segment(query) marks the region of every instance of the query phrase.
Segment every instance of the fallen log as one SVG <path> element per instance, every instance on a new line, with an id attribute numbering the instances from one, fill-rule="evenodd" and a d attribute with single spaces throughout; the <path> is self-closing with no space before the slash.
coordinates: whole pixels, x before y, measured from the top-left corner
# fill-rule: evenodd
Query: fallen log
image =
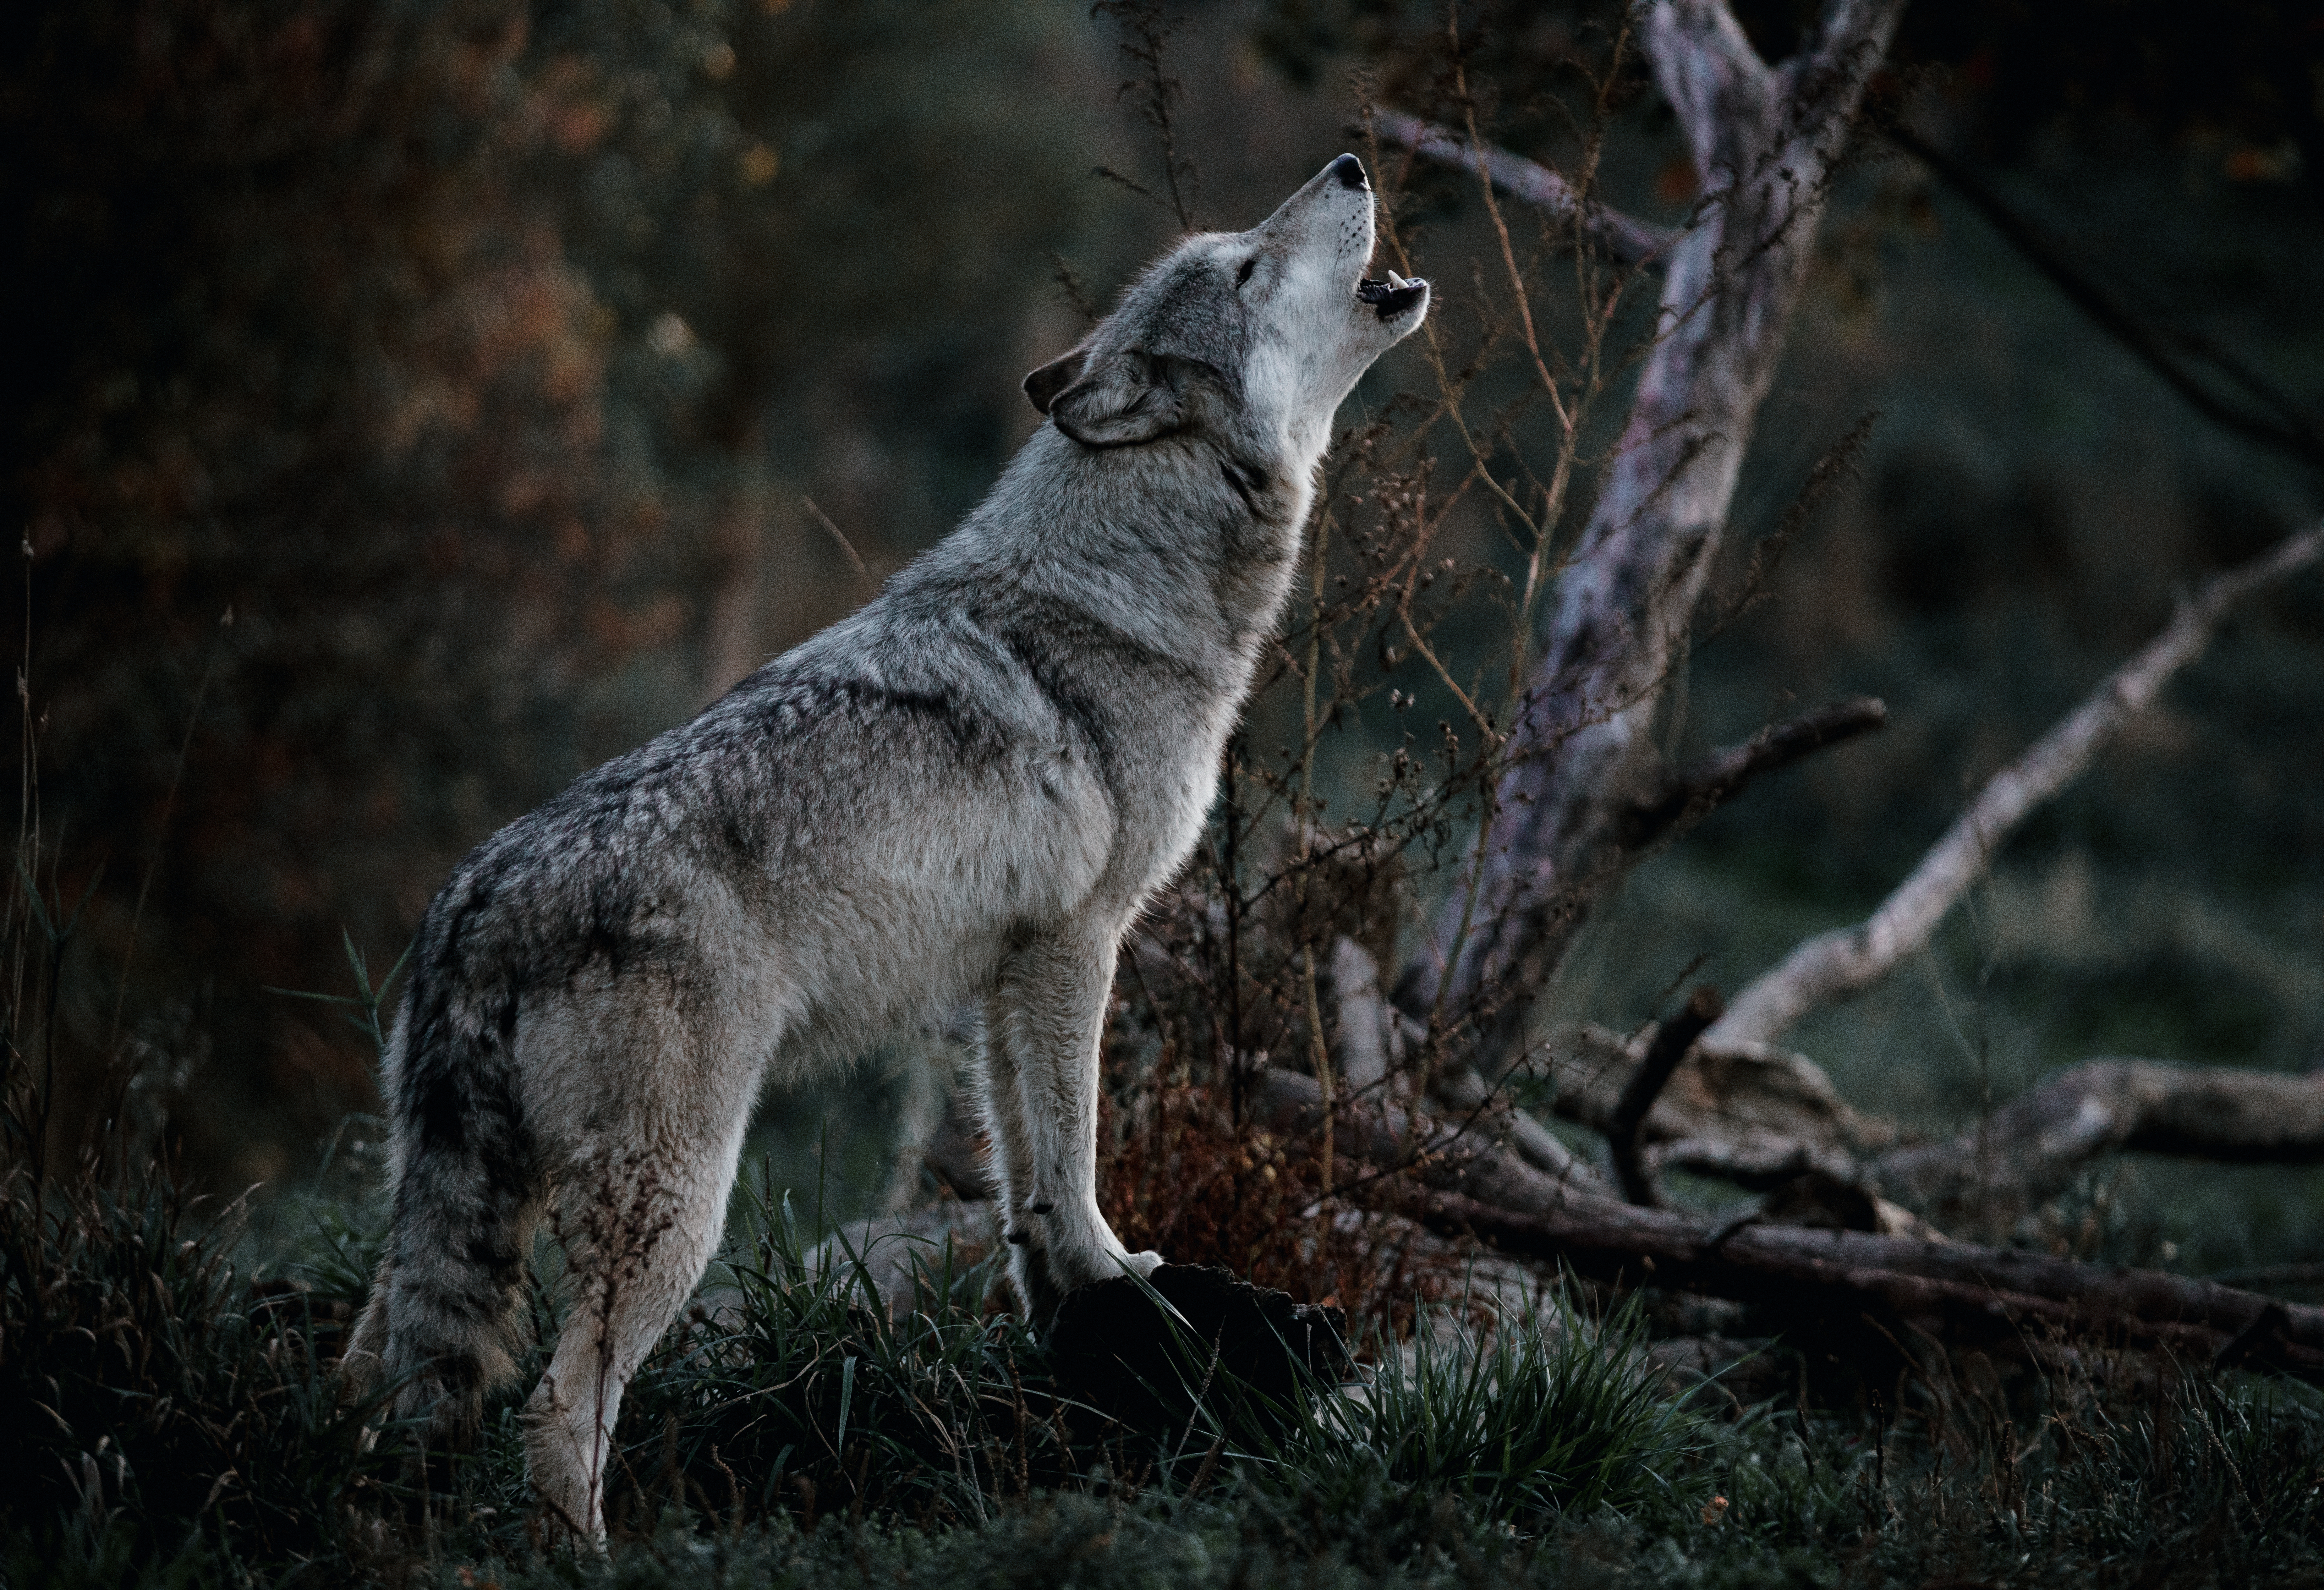
<path id="1" fill-rule="evenodd" d="M 1944 1342 L 2035 1356 L 2083 1338 L 2263 1367 L 2324 1383 L 2324 1310 L 2189 1278 L 1965 1243 L 1766 1224 L 1756 1214 L 1728 1220 L 1632 1205 L 1545 1177 L 1490 1143 L 1438 1121 L 1414 1121 L 1390 1105 L 1338 1110 L 1336 1137 L 1344 1152 L 1370 1165 L 1370 1178 L 1351 1184 L 1450 1234 L 1472 1234 L 1519 1257 L 1560 1263 L 1588 1278 L 1647 1284 L 1757 1304 L 1795 1317 L 1855 1320 L 1861 1316 L 1929 1331 Z M 1323 1109 L 1313 1080 L 1270 1068 L 1258 1090 L 1266 1108 L 1289 1129 L 1320 1133 Z"/>
<path id="2" fill-rule="evenodd" d="M 1997 1112 L 1983 1124 L 1946 1142 L 1894 1148 L 1869 1163 L 1867 1175 L 1889 1195 L 1928 1206 L 1996 1201 L 2030 1205 L 2061 1191 L 2090 1160 L 2107 1153 L 2142 1152 L 2234 1164 L 2324 1164 L 2324 1075 L 2270 1073 L 2127 1058 L 2098 1058 L 2067 1068 Z"/>
<path id="3" fill-rule="evenodd" d="M 1732 1299 L 1794 1317 L 1890 1319 L 1927 1332 L 1946 1345 L 2039 1356 L 2085 1339 L 2281 1373 L 2324 1383 L 2324 1309 L 2166 1273 L 2094 1265 L 2028 1253 L 1850 1232 L 1714 1222 L 1602 1199 L 1572 1198 L 1537 1212 L 1515 1210 L 1464 1195 L 1428 1188 L 1416 1193 L 1408 1210 L 1444 1234 L 1471 1234 L 1514 1255 L 1561 1264 L 1583 1276 Z"/>

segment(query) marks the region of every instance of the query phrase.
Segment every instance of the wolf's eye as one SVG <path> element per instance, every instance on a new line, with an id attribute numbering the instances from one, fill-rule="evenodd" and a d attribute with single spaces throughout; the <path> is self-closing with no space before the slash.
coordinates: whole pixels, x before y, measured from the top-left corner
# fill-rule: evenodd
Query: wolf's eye
<path id="1" fill-rule="evenodd" d="M 1249 282 L 1255 271 L 1258 257 L 1254 255 L 1245 260 L 1239 268 L 1235 284 L 1239 290 Z"/>

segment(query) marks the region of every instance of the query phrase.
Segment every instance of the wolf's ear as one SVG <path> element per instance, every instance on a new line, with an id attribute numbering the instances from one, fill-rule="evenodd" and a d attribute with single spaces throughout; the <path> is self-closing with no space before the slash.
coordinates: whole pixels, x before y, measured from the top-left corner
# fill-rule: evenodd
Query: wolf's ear
<path id="1" fill-rule="evenodd" d="M 1028 374 L 1022 383 L 1023 390 L 1038 411 L 1045 416 L 1050 413 L 1053 402 L 1061 391 L 1082 374 L 1087 356 L 1087 346 L 1085 342 Z"/>
<path id="2" fill-rule="evenodd" d="M 1151 355 L 1138 349 L 1127 349 L 1085 366 L 1075 380 L 1053 394 L 1047 411 L 1052 422 L 1063 433 L 1090 447 L 1109 448 L 1148 442 L 1179 430 L 1187 422 L 1185 387 L 1204 368 L 1191 361 Z"/>

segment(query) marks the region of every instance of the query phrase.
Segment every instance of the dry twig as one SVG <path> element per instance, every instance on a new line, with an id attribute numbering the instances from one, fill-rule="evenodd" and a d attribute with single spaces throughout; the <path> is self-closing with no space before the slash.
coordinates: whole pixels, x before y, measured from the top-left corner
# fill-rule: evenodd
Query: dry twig
<path id="1" fill-rule="evenodd" d="M 1409 149 L 1425 159 L 1483 174 L 1494 187 L 1540 209 L 1597 241 L 1615 261 L 1628 264 L 1655 263 L 1676 237 L 1675 233 L 1615 210 L 1580 194 L 1559 172 L 1495 145 L 1475 145 L 1458 134 L 1401 111 L 1379 110 L 1372 124 L 1380 140 Z"/>

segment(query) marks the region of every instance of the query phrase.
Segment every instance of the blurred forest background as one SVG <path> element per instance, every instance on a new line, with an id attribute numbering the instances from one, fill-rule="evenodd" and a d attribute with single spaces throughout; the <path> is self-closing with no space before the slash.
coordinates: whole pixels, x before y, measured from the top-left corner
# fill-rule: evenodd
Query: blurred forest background
<path id="1" fill-rule="evenodd" d="M 767 657 L 848 610 L 973 503 L 1036 421 L 1017 384 L 1177 228 L 1171 215 L 1091 170 L 1156 171 L 1112 23 L 1075 0 L 752 0 L 747 4 L 46 0 L 0 20 L 0 252 L 8 298 L 0 495 L 24 542 L 3 636 L 30 707 L 18 751 L 44 890 L 81 907 L 60 988 L 60 1099 L 85 1112 L 124 1063 L 196 1175 L 220 1188 L 310 1175 L 346 1115 L 373 1106 L 369 1044 L 327 1008 L 269 990 L 348 991 L 343 931 L 376 972 L 393 963 L 451 861 L 583 769 L 682 719 Z M 1882 146 L 1849 174 L 1822 229 L 1814 283 L 1748 458 L 1729 546 L 1748 557 L 1834 439 L 1876 411 L 1868 453 L 1787 552 L 1771 600 L 1698 646 L 1666 732 L 1681 749 L 1740 740 L 1773 714 L 1858 689 L 1886 698 L 1893 726 L 1760 787 L 1636 872 L 1593 922 L 1544 1015 L 1631 1026 L 1697 956 L 1729 987 L 1879 900 L 1985 779 L 2161 626 L 2176 592 L 2324 509 L 2324 432 L 2263 439 L 2198 411 L 1919 160 Z M 2108 1052 L 2292 1070 L 2324 1065 L 2324 583 L 2308 576 L 2248 609 L 2099 768 L 2017 839 L 1920 967 L 1795 1035 L 1857 1104 L 1940 1129 L 2056 1065 Z M 2313 417 L 2324 402 L 2324 19 L 2305 5 L 1966 1 L 1908 10 L 1892 75 L 1906 121 L 2176 350 L 2219 350 Z M 1245 227 L 1353 138 L 1356 72 L 1389 105 L 1425 109 L 1436 0 L 1249 0 L 1188 5 L 1170 51 L 1204 224 Z M 2324 1185 L 2310 1172 L 2131 1166 L 2106 1206 L 2197 1269 L 2318 1255 Z M 1501 143 L 1551 162 L 1571 156 L 1572 61 L 1602 57 L 1618 7 L 1485 2 L 1458 11 Z M 1614 114 L 1601 180 L 1608 202 L 1668 225 L 1685 217 L 1693 181 L 1671 118 L 1641 76 Z M 1416 171 L 1411 243 L 1452 311 L 1489 244 L 1471 183 Z M 875 1147 L 895 1086 L 872 1068 L 833 1120 Z M 1773 1 L 1737 8 L 1771 60 L 1811 12 Z M 1356 723 L 1333 746 L 1335 777 L 1363 781 L 1380 750 Z M 1359 401 L 1374 410 L 1416 376 L 1407 347 L 1369 376 Z M 1271 748 L 1296 702 L 1261 701 L 1250 742 Z M 771 1126 L 812 1138 L 823 1104 L 791 1102 Z M 1480 513 L 1461 557 L 1503 556 Z"/>

